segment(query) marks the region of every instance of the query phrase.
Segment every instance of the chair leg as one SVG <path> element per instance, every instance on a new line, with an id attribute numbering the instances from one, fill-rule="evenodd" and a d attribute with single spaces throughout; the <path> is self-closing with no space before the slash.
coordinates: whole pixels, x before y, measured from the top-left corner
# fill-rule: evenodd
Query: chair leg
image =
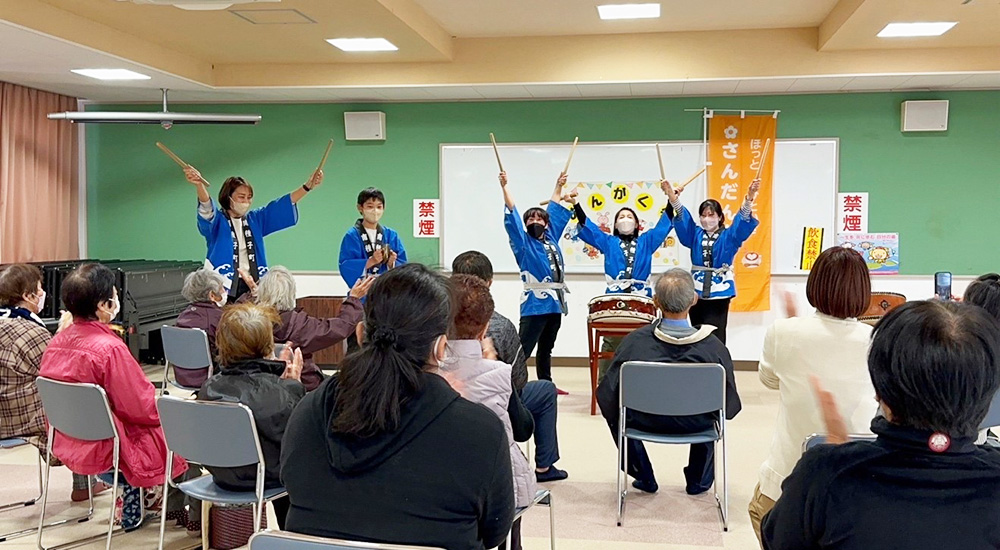
<path id="1" fill-rule="evenodd" d="M 550 550 L 556 550 L 556 533 L 555 526 L 554 505 L 554 501 L 551 492 L 549 492 L 548 499 L 549 516 L 550 530 Z"/>
<path id="2" fill-rule="evenodd" d="M 160 389 L 160 396 L 168 395 L 167 389 L 168 381 L 167 381 L 169 365 L 169 361 L 164 360 L 164 365 L 163 378 L 162 383 Z"/>
<path id="3" fill-rule="evenodd" d="M 166 457 L 165 476 L 163 487 L 163 500 L 161 506 L 161 513 L 158 546 L 158 550 L 163 550 L 166 524 L 167 495 L 169 490 L 172 470 L 172 464 L 173 452 L 168 450 Z"/>
<path id="4" fill-rule="evenodd" d="M 116 436 L 114 441 L 113 456 L 113 468 L 112 501 L 110 508 L 109 519 L 109 525 L 106 542 L 106 550 L 110 550 L 114 531 L 114 520 L 119 479 L 119 462 L 120 454 L 119 441 Z"/>
<path id="5" fill-rule="evenodd" d="M 206 549 L 210 548 L 210 511 L 213 504 L 209 501 L 202 501 L 201 506 L 201 525 L 202 531 L 201 535 L 202 541 L 202 548 Z"/>
<path id="6" fill-rule="evenodd" d="M 729 509 L 728 494 L 728 462 L 726 450 L 726 439 L 724 431 L 721 440 L 722 450 L 722 454 L 723 498 L 723 525 L 724 531 L 728 532 Z"/>
<path id="7" fill-rule="evenodd" d="M 625 475 L 625 470 L 627 463 L 627 449 L 626 440 L 624 436 L 625 411 L 622 409 L 619 418 L 618 443 L 617 494 L 617 526 L 622 526 L 624 517 L 625 504 L 625 500 L 627 493 L 627 475 Z"/>
<path id="8" fill-rule="evenodd" d="M 54 435 L 54 428 L 50 425 L 48 433 L 48 440 L 45 464 L 45 473 L 43 487 L 41 508 L 39 516 L 39 522 L 37 532 L 36 543 L 38 550 L 44 550 L 42 543 L 42 538 L 43 530 L 45 526 L 44 521 L 45 511 L 50 484 L 51 454 L 52 446 Z"/>

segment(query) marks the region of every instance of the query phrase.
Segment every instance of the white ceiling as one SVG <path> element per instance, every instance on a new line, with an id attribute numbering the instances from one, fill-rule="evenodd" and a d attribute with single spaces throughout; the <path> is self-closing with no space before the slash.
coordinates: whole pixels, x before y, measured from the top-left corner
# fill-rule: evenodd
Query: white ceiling
<path id="1" fill-rule="evenodd" d="M 615 0 L 415 0 L 454 37 L 470 37 L 539 36 L 751 29 L 817 27 L 836 4 L 838 0 L 629 0 L 636 3 L 657 2 L 661 4 L 661 17 L 656 19 L 604 21 L 599 18 L 596 6 L 600 4 L 625 2 Z"/>
<path id="2" fill-rule="evenodd" d="M 762 78 L 735 80 L 694 80 L 671 82 L 579 83 L 539 84 L 534 83 L 383 87 L 212 88 L 106 54 L 8 24 L 0 23 L 0 80 L 98 102 L 157 102 L 160 97 L 159 88 L 170 88 L 172 101 L 191 102 L 284 102 L 307 101 L 358 102 L 605 98 L 730 95 L 915 90 L 1000 89 L 1000 73 L 962 74 L 812 77 L 808 78 Z M 151 80 L 105 83 L 71 73 L 70 68 L 129 68 L 151 76 Z"/>

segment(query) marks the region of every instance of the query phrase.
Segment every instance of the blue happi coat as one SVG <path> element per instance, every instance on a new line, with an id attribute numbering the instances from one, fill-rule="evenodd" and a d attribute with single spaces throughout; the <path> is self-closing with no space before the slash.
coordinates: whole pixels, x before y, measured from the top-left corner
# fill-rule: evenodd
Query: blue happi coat
<path id="1" fill-rule="evenodd" d="M 357 229 L 353 225 L 346 233 L 342 239 L 339 256 L 339 271 L 346 284 L 351 288 L 364 274 L 364 268 L 368 258 L 362 239 Z M 401 266 L 407 262 L 407 256 L 401 240 L 397 232 L 388 227 L 382 226 L 384 242 L 393 251 L 397 253 L 396 267 Z M 377 274 L 380 275 L 387 270 L 387 266 L 384 264 L 377 267 Z"/>
<path id="2" fill-rule="evenodd" d="M 711 266 L 704 267 L 721 268 L 724 264 L 731 267 L 741 246 L 750 236 L 760 223 L 748 212 L 741 211 L 734 218 L 731 225 L 722 230 L 714 244 Z M 676 213 L 673 221 L 677 237 L 680 243 L 691 250 L 692 266 L 703 266 L 703 255 L 702 242 L 705 231 L 692 217 L 685 206 Z M 711 284 L 711 299 L 730 298 L 736 296 L 736 287 L 732 268 L 720 273 L 713 273 Z M 696 288 L 700 295 L 703 287 L 706 271 L 692 271 Z"/>
<path id="3" fill-rule="evenodd" d="M 521 217 L 516 208 L 511 209 L 504 207 L 504 226 L 509 238 L 510 246 L 520 271 L 521 280 L 525 285 L 554 282 L 548 255 L 542 242 L 527 234 Z M 530 290 L 526 287 L 521 294 L 520 313 L 521 317 L 554 313 L 564 313 L 556 290 L 544 289 Z M 556 245 L 559 265 L 564 269 L 565 264 L 558 243 L 571 217 L 571 211 L 552 201 L 546 208 L 550 218 L 550 222 L 544 234 L 546 240 Z"/>
<path id="4" fill-rule="evenodd" d="M 673 226 L 665 208 L 659 219 L 653 228 L 639 235 L 634 241 L 636 248 L 631 279 L 626 281 L 627 259 L 621 248 L 622 238 L 606 233 L 596 224 L 588 218 L 585 223 L 578 225 L 578 235 L 581 240 L 600 251 L 604 258 L 604 268 L 608 286 L 606 292 L 610 294 L 626 292 L 652 297 L 652 287 L 649 281 L 652 269 L 652 257 L 656 250 L 660 248 Z"/>
<path id="5" fill-rule="evenodd" d="M 258 272 L 254 278 L 257 279 L 267 273 L 267 262 L 263 238 L 270 234 L 296 225 L 298 218 L 297 206 L 292 203 L 290 193 L 274 200 L 263 207 L 251 210 L 242 218 L 250 227 L 254 237 L 254 254 Z M 213 204 L 214 211 L 212 217 L 207 220 L 196 214 L 198 232 L 206 239 L 207 249 L 205 267 L 219 272 L 225 279 L 225 287 L 228 292 L 231 287 L 236 267 L 231 228 L 227 214 Z"/>

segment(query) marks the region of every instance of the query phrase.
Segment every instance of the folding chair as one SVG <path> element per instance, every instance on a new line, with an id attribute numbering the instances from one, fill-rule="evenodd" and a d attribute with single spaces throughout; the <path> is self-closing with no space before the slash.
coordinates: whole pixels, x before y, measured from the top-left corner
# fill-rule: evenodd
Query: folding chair
<path id="1" fill-rule="evenodd" d="M 719 454 L 715 453 L 713 466 L 716 476 L 713 492 L 719 508 L 724 531 L 728 531 L 728 488 L 725 429 L 726 375 L 724 367 L 719 364 L 689 364 L 630 361 L 623 365 L 620 372 L 617 488 L 618 492 L 618 526 L 622 526 L 627 490 L 625 467 L 627 460 L 627 439 L 634 439 L 651 443 L 672 444 L 691 444 L 721 442 L 722 498 L 718 492 Z M 718 413 L 718 421 L 713 428 L 697 433 L 678 435 L 657 434 L 626 427 L 626 409 L 662 416 L 684 416 L 711 413 Z"/>
<path id="2" fill-rule="evenodd" d="M 556 545 L 555 540 L 555 522 L 552 496 L 550 491 L 546 489 L 539 489 L 536 494 L 531 503 L 523 507 L 519 507 L 515 509 L 514 521 L 519 519 L 531 508 L 536 505 L 548 506 L 549 510 L 550 536 L 550 549 L 555 550 Z M 508 536 L 508 542 L 511 536 Z"/>
<path id="3" fill-rule="evenodd" d="M 207 377 L 211 377 L 213 365 L 207 335 L 203 330 L 196 328 L 181 328 L 167 325 L 163 325 L 160 330 L 162 339 L 165 362 L 161 395 L 167 395 L 167 384 L 189 391 L 198 391 L 199 387 L 185 386 L 169 379 L 169 370 L 172 365 L 174 369 L 195 370 L 208 369 Z"/>
<path id="4" fill-rule="evenodd" d="M 256 465 L 256 482 L 254 491 L 234 492 L 219 488 L 210 474 L 173 485 L 185 494 L 199 500 L 224 505 L 254 505 L 254 531 L 259 529 L 265 502 L 287 495 L 284 488 L 264 489 L 265 465 L 252 412 L 247 406 L 238 403 L 193 401 L 171 396 L 163 396 L 156 401 L 168 449 L 164 495 L 172 484 L 172 460 L 175 452 L 190 461 L 206 466 L 233 467 Z M 166 514 L 161 517 L 158 549 L 162 550 L 166 523 Z"/>
<path id="5" fill-rule="evenodd" d="M 92 542 L 106 536 L 106 550 L 110 550 L 113 535 L 117 532 L 114 521 L 115 511 L 114 497 L 117 493 L 119 476 L 120 438 L 114 422 L 114 417 L 104 389 L 94 384 L 62 382 L 39 376 L 36 381 L 45 414 L 49 424 L 42 503 L 37 532 L 37 547 L 43 550 L 42 539 L 44 528 L 73 521 L 82 522 L 87 521 L 93 513 L 94 505 L 92 487 L 88 487 L 90 506 L 87 516 L 53 523 L 48 525 L 44 523 L 45 511 L 49 489 L 52 448 L 56 433 L 86 441 L 97 441 L 113 439 L 112 482 L 112 503 L 110 507 L 108 531 L 106 535 L 99 535 L 54 547 L 49 550 L 71 548 Z"/>
<path id="6" fill-rule="evenodd" d="M 25 501 L 18 501 L 0 505 L 0 512 L 22 507 L 34 505 L 41 497 L 43 490 L 43 468 L 41 460 L 41 455 L 39 452 L 38 459 L 38 472 L 39 492 L 37 496 Z M 12 449 L 21 446 L 28 445 L 28 441 L 20 438 L 10 438 L 6 439 L 0 439 L 0 450 Z M 5 535 L 0 535 L 0 543 L 4 540 Z"/>
<path id="7" fill-rule="evenodd" d="M 809 450 L 827 443 L 825 434 L 813 433 L 806 437 L 803 443 L 802 452 L 804 453 Z M 850 441 L 875 441 L 878 437 L 873 434 L 849 434 L 848 437 Z"/>
<path id="8" fill-rule="evenodd" d="M 278 532 L 266 530 L 255 533 L 249 540 L 249 550 L 356 550 L 360 549 L 377 550 L 444 550 L 437 547 L 413 546 L 380 543 L 358 542 L 336 539 L 321 538 L 287 532 Z"/>

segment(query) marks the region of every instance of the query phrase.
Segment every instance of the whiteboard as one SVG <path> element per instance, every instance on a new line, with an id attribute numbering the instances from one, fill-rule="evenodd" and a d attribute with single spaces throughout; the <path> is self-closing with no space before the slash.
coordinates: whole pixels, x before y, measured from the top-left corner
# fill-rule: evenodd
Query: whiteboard
<path id="1" fill-rule="evenodd" d="M 503 198 L 497 177 L 498 167 L 490 144 L 442 144 L 440 148 L 441 263 L 448 267 L 457 255 L 468 250 L 478 250 L 488 255 L 497 273 L 518 273 L 503 225 Z M 799 267 L 803 226 L 825 228 L 824 245 L 832 244 L 837 190 L 838 140 L 830 139 L 777 140 L 775 147 L 773 236 L 772 243 L 772 274 L 801 274 Z M 657 181 L 659 177 L 655 142 L 639 143 L 582 143 L 578 145 L 569 173 L 569 187 L 580 183 Z M 571 144 L 502 144 L 499 148 L 511 191 L 520 213 L 550 197 L 556 178 L 565 165 Z M 700 142 L 662 142 L 660 146 L 667 180 L 681 183 L 704 165 L 704 145 Z M 690 185 L 681 196 L 682 201 L 692 213 L 706 197 L 706 184 L 704 175 Z M 600 264 L 585 266 L 567 262 L 566 270 L 571 273 L 602 272 Z M 678 266 L 690 267 L 690 252 L 681 247 Z M 653 272 L 661 272 L 666 266 L 658 266 Z M 561 242 L 565 253 L 568 242 Z"/>

